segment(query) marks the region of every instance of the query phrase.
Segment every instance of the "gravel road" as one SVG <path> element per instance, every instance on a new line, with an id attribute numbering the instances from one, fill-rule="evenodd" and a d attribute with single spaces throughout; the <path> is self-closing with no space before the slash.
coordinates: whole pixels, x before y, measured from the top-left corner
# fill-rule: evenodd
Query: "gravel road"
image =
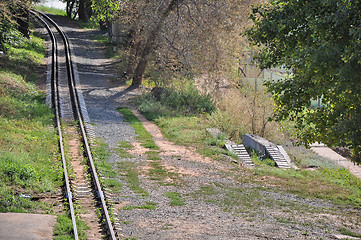
<path id="1" fill-rule="evenodd" d="M 281 191 L 274 191 L 271 186 L 254 185 L 237 180 L 249 174 L 246 170 L 236 169 L 227 161 L 216 161 L 199 156 L 190 149 L 175 145 L 160 136 L 156 126 L 142 119 L 148 130 L 155 136 L 155 140 L 161 151 L 161 165 L 168 173 L 172 173 L 177 177 L 160 180 L 155 180 L 148 174 L 152 161 L 147 159 L 146 150 L 139 144 L 134 130 L 129 123 L 123 121 L 123 117 L 116 109 L 121 106 L 131 106 L 128 98 L 140 94 L 141 90 L 129 91 L 115 80 L 114 70 L 115 60 L 106 58 L 104 54 L 105 50 L 101 44 L 91 40 L 92 36 L 103 33 L 99 31 L 79 29 L 65 19 L 55 18 L 69 37 L 75 56 L 81 86 L 89 116 L 96 137 L 105 141 L 111 154 L 108 160 L 120 173 L 116 177 L 123 185 L 121 193 L 113 194 L 115 200 L 114 209 L 120 238 L 133 239 L 321 239 L 342 239 L 337 235 L 340 228 L 346 227 L 360 233 L 360 210 L 337 206 L 329 202 L 316 199 L 305 199 L 292 194 L 286 194 Z M 133 163 L 138 169 L 141 188 L 147 192 L 150 196 L 143 196 L 130 189 L 129 183 L 125 180 L 123 170 L 117 167 L 121 162 Z M 115 150 L 121 141 L 129 141 L 134 147 L 131 151 L 134 158 L 120 157 Z M 176 193 L 185 203 L 173 206 L 167 193 Z M 138 206 L 156 206 L 151 208 Z M 124 206 L 134 206 L 131 208 L 124 208 Z"/>

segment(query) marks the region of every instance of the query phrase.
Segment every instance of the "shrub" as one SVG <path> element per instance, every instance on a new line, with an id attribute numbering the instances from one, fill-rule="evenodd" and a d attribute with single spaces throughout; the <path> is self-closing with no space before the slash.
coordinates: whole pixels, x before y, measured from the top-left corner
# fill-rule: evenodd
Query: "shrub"
<path id="1" fill-rule="evenodd" d="M 200 114 L 208 113 L 212 113 L 215 109 L 214 103 L 210 95 L 206 94 L 202 94 L 197 90 L 193 84 L 189 83 L 183 88 L 178 88 L 172 87 L 168 88 L 164 88 L 160 91 L 153 91 L 153 93 L 144 93 L 138 101 L 138 110 L 144 114 L 147 118 L 152 120 L 157 118 L 161 116 L 192 116 Z M 160 89 L 159 87 L 154 89 Z"/>

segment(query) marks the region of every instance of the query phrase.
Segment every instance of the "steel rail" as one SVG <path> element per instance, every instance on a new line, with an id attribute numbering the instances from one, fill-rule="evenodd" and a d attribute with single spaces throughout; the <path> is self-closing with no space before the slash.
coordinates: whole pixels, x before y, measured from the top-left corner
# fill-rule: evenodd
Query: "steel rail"
<path id="1" fill-rule="evenodd" d="M 49 33 L 52 44 L 52 56 L 51 81 L 52 103 L 55 113 L 55 118 L 59 139 L 59 150 L 60 150 L 63 167 L 64 176 L 66 191 L 65 195 L 68 200 L 69 207 L 71 219 L 72 221 L 74 238 L 77 240 L 79 239 L 77 229 L 75 214 L 73 203 L 72 193 L 71 192 L 70 183 L 67 170 L 65 154 L 64 149 L 64 144 L 62 135 L 60 119 L 59 102 L 58 78 L 58 52 L 57 41 L 53 32 L 50 27 L 44 19 L 35 12 L 31 10 L 31 13 L 35 15 L 44 25 Z"/>
<path id="2" fill-rule="evenodd" d="M 75 111 L 76 117 L 78 120 L 79 128 L 81 132 L 83 143 L 85 149 L 85 153 L 87 157 L 93 179 L 94 185 L 96 189 L 98 198 L 99 198 L 101 203 L 103 214 L 109 235 L 112 240 L 116 240 L 116 238 L 109 214 L 106 204 L 105 197 L 101 187 L 94 163 L 84 124 L 83 118 L 79 102 L 78 94 L 76 88 L 74 73 L 73 64 L 71 57 L 71 51 L 69 41 L 65 34 L 60 28 L 51 18 L 41 12 L 37 12 L 46 18 L 50 22 L 51 22 L 60 34 L 64 42 L 65 47 L 66 51 L 66 58 L 68 73 L 69 85 L 71 93 L 71 97 L 73 102 L 73 106 Z"/>

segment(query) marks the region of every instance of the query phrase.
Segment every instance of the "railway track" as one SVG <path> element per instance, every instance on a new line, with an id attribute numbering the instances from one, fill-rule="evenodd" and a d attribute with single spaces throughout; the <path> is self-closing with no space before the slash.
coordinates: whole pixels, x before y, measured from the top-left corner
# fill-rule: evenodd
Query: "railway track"
<path id="1" fill-rule="evenodd" d="M 68 38 L 58 25 L 48 16 L 32 9 L 31 13 L 37 17 L 47 29 L 50 37 L 52 46 L 51 55 L 51 81 L 52 103 L 55 114 L 55 122 L 59 138 L 59 147 L 64 171 L 65 191 L 65 196 L 68 202 L 69 210 L 73 225 L 74 238 L 79 239 L 78 227 L 76 219 L 83 216 L 77 216 L 78 211 L 74 211 L 74 200 L 80 199 L 84 202 L 92 203 L 95 197 L 97 201 L 97 206 L 92 206 L 101 209 L 102 215 L 102 219 L 92 219 L 91 222 L 103 222 L 102 231 L 107 233 L 103 234 L 102 238 L 116 239 L 115 233 L 110 218 L 106 203 L 105 197 L 102 190 L 94 163 L 83 118 L 82 108 L 79 103 L 79 98 L 76 86 L 70 46 Z M 81 139 L 81 145 L 84 152 L 79 154 L 86 156 L 89 171 L 91 178 L 91 184 L 88 185 L 80 180 L 82 178 L 86 179 L 88 176 L 77 176 L 77 180 L 70 179 L 67 166 L 65 149 L 64 132 L 65 127 L 63 125 L 68 122 L 76 122 L 78 131 L 74 129 L 73 134 L 80 134 L 80 136 L 74 136 L 74 139 Z M 77 175 L 88 174 L 82 169 L 78 168 Z M 88 187 L 94 189 L 91 191 L 78 189 L 87 189 Z M 94 209 L 95 213 L 98 211 Z"/>

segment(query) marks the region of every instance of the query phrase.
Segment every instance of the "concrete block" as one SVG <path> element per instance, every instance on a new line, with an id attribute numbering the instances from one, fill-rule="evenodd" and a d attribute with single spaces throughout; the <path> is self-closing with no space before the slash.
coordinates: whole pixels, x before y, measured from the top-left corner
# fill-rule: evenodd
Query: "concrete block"
<path id="1" fill-rule="evenodd" d="M 276 145 L 261 137 L 257 135 L 251 134 L 244 134 L 243 139 L 243 144 L 245 147 L 249 147 L 253 149 L 254 149 L 262 154 L 266 154 L 266 150 L 265 146 L 276 146 Z"/>

